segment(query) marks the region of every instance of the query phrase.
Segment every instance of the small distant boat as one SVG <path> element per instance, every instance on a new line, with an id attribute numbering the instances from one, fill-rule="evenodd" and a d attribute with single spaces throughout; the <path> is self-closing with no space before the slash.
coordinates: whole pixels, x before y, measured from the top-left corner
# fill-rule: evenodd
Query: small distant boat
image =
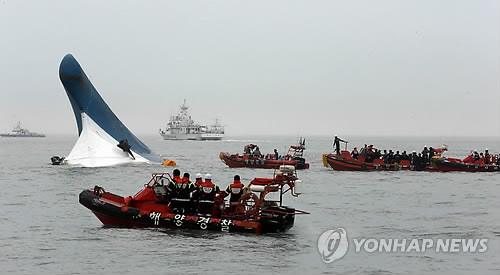
<path id="1" fill-rule="evenodd" d="M 0 134 L 1 137 L 45 137 L 45 135 L 40 133 L 31 132 L 27 129 L 21 127 L 21 123 L 19 121 L 18 123 L 13 129 L 10 133 L 4 133 Z"/>
<path id="2" fill-rule="evenodd" d="M 189 107 L 186 104 L 186 99 L 183 104 L 180 108 L 180 113 L 174 116 L 171 116 L 166 128 L 159 130 L 159 134 L 166 140 L 222 140 L 224 137 L 224 126 L 220 124 L 216 118 L 215 124 L 209 126 L 205 125 L 198 124 L 194 122 L 188 112 Z"/>
<path id="3" fill-rule="evenodd" d="M 291 145 L 286 155 L 277 157 L 276 154 L 261 155 L 257 145 L 249 144 L 245 146 L 243 155 L 226 153 L 227 152 L 221 152 L 219 157 L 225 164 L 231 168 L 244 168 L 242 167 L 250 168 L 277 169 L 282 165 L 294 166 L 297 169 L 309 169 L 309 163 L 306 162 L 303 156 L 303 151 L 306 149 L 305 144 L 305 139 L 300 138 L 298 145 Z"/>

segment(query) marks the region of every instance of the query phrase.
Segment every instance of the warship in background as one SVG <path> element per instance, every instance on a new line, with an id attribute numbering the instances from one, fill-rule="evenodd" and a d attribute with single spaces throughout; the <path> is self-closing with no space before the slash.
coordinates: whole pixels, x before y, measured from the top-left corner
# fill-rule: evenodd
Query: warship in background
<path id="1" fill-rule="evenodd" d="M 209 126 L 205 125 L 201 125 L 194 122 L 188 112 L 188 108 L 189 108 L 186 104 L 186 99 L 183 104 L 180 108 L 181 109 L 179 115 L 171 116 L 166 128 L 159 130 L 159 134 L 166 140 L 222 140 L 224 137 L 224 126 L 220 124 L 216 118 L 215 124 Z"/>
<path id="2" fill-rule="evenodd" d="M 27 129 L 22 128 L 20 122 L 18 122 L 18 124 L 14 127 L 12 131 L 8 133 L 4 133 L 0 134 L 1 137 L 45 137 L 45 135 L 40 133 L 31 132 Z"/>

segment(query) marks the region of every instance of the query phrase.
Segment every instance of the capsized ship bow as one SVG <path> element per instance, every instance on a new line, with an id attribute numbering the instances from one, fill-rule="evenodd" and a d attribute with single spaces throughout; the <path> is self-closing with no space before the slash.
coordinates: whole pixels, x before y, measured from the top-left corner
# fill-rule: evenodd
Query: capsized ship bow
<path id="1" fill-rule="evenodd" d="M 108 166 L 127 163 L 142 162 L 163 162 L 162 158 L 153 152 L 141 141 L 122 123 L 105 102 L 90 81 L 83 70 L 80 65 L 72 55 L 68 54 L 62 59 L 59 69 L 59 76 L 67 94 L 74 113 L 78 128 L 79 138 L 69 155 L 65 159 L 65 163 L 91 167 Z M 129 145 L 127 150 L 117 146 L 125 142 Z"/>

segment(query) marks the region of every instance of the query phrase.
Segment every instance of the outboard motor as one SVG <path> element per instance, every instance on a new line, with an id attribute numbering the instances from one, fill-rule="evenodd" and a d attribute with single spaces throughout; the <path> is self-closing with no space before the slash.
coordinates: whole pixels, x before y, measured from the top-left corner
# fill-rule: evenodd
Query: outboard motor
<path id="1" fill-rule="evenodd" d="M 130 149 L 132 147 L 128 144 L 128 140 L 126 139 L 122 139 L 124 140 L 120 140 L 118 145 L 117 146 L 125 152 L 129 153 L 131 157 L 135 160 L 135 158 L 133 154 Z"/>

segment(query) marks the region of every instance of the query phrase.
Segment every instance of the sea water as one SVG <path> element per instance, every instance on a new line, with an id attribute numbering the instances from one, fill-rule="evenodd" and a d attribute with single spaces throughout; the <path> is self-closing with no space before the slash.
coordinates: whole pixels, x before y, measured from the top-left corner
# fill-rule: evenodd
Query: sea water
<path id="1" fill-rule="evenodd" d="M 298 171 L 298 175 L 303 181 L 304 193 L 297 198 L 285 197 L 286 204 L 311 214 L 296 216 L 294 228 L 285 233 L 263 235 L 164 229 L 105 228 L 93 213 L 78 203 L 78 193 L 98 185 L 115 194 L 133 195 L 147 183 L 154 172 L 170 172 L 174 168 L 151 164 L 131 165 L 102 168 L 91 168 L 50 165 L 50 156 L 68 154 L 76 140 L 77 136 L 49 136 L 45 138 L 0 138 L 0 250 L 0 274 L 218 274 L 237 272 L 241 274 L 425 274 L 500 274 L 500 191 L 500 173 L 440 173 L 407 171 L 387 172 L 342 172 L 323 167 L 321 155 L 332 151 L 331 137 L 306 137 L 305 157 L 311 169 Z M 176 161 L 177 168 L 194 176 L 198 172 L 212 174 L 214 183 L 225 189 L 235 174 L 239 174 L 245 184 L 255 177 L 270 177 L 273 171 L 264 169 L 228 168 L 219 158 L 219 152 L 241 153 L 247 143 L 259 144 L 262 153 L 272 153 L 275 147 L 283 155 L 287 146 L 296 143 L 298 137 L 228 137 L 222 141 L 164 141 L 158 136 L 141 138 L 154 151 Z M 428 251 L 424 253 L 382 252 L 356 252 L 352 241 L 345 256 L 329 264 L 323 262 L 318 251 L 318 240 L 323 231 L 344 227 L 348 238 L 405 239 L 487 239 L 487 252 L 442 252 Z M 464 157 L 473 149 L 500 152 L 499 138 L 391 137 L 342 137 L 349 140 L 350 148 L 368 143 L 380 149 L 421 151 L 424 145 L 437 147 L 447 143 L 450 151 L 444 154 L 451 157 Z"/>

